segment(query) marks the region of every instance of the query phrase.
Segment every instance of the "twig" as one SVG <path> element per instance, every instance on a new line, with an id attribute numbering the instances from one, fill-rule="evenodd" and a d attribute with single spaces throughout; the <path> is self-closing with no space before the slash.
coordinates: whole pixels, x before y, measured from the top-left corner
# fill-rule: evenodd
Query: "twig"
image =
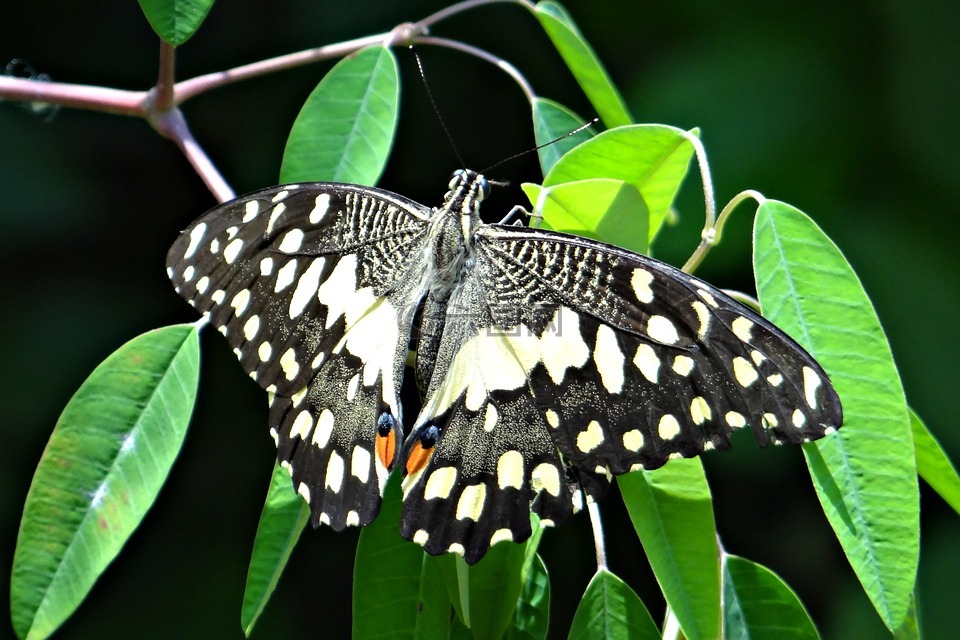
<path id="1" fill-rule="evenodd" d="M 532 13 L 535 11 L 536 5 L 528 0 L 464 0 L 464 1 L 443 9 L 419 21 L 418 24 L 427 28 L 439 22 L 459 13 L 481 6 L 505 2 L 522 6 Z"/>
<path id="2" fill-rule="evenodd" d="M 72 108 L 94 110 L 118 115 L 135 116 L 144 116 L 143 102 L 147 96 L 147 92 L 121 90 L 95 86 L 34 80 L 25 78 L 18 78 L 0 75 L 0 99 L 17 101 L 49 103 Z"/>
<path id="3" fill-rule="evenodd" d="M 175 65 L 175 47 L 161 40 L 157 82 L 152 92 L 153 108 L 159 111 L 165 111 L 175 106 L 174 89 L 175 75 L 174 71 Z"/>
<path id="4" fill-rule="evenodd" d="M 747 199 L 754 199 L 760 206 L 767 200 L 762 194 L 754 190 L 746 190 L 736 195 L 722 210 L 718 218 L 708 226 L 706 224 L 701 235 L 701 241 L 697 248 L 681 269 L 685 272 L 692 273 L 702 261 L 711 247 L 720 241 L 723 226 L 731 213 L 740 203 Z"/>
<path id="5" fill-rule="evenodd" d="M 393 31 L 308 50 L 288 54 L 223 71 L 207 74 L 177 83 L 175 90 L 176 101 L 178 105 L 201 93 L 239 81 L 300 66 L 314 62 L 347 55 L 368 46 L 380 43 L 385 43 L 391 40 Z"/>
<path id="6" fill-rule="evenodd" d="M 172 140 L 181 150 L 200 177 L 219 202 L 224 202 L 235 197 L 233 190 L 219 172 L 213 163 L 193 137 L 181 112 L 177 107 L 163 112 L 151 114 L 149 119 L 154 128 L 165 137 Z"/>

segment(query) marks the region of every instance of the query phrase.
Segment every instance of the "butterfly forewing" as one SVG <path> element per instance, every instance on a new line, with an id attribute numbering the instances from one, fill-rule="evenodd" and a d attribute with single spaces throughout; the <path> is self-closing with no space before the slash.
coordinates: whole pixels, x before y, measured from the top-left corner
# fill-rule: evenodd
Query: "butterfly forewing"
<path id="1" fill-rule="evenodd" d="M 223 332 L 246 371 L 269 392 L 271 432 L 277 444 L 280 463 L 290 471 L 297 489 L 310 503 L 315 521 L 336 527 L 369 522 L 376 514 L 387 471 L 395 456 L 376 455 L 377 420 L 382 414 L 393 417 L 394 440 L 401 438 L 399 393 L 410 330 L 420 279 L 416 266 L 431 210 L 387 192 L 349 185 L 314 183 L 276 187 L 256 192 L 211 210 L 186 229 L 168 253 L 168 272 L 177 290 Z"/>

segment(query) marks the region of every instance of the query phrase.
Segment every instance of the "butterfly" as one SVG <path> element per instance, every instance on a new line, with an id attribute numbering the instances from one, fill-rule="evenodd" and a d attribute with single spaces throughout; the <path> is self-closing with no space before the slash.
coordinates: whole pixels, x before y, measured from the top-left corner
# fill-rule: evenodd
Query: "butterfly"
<path id="1" fill-rule="evenodd" d="M 482 222 L 478 211 L 491 186 L 479 172 L 457 170 L 440 207 L 434 209 L 379 188 L 324 182 L 269 187 L 217 206 L 192 223 L 168 250 L 167 271 L 177 291 L 226 337 L 245 371 L 267 391 L 270 428 L 280 463 L 310 507 L 312 522 L 336 529 L 370 523 L 377 515 L 387 477 L 398 470 L 403 475 L 402 535 L 432 554 L 454 552 L 473 564 L 500 540 L 524 541 L 531 533 L 530 510 L 546 525 L 560 524 L 587 501 L 602 498 L 613 475 L 660 467 L 670 459 L 729 447 L 732 431 L 749 426 L 760 445 L 805 442 L 829 434 L 842 424 L 841 402 L 822 367 L 793 340 L 759 314 L 705 282 L 657 260 L 593 240 L 536 228 Z M 416 350 L 414 372 L 423 406 L 410 424 L 405 422 L 399 393 L 409 350 Z"/>

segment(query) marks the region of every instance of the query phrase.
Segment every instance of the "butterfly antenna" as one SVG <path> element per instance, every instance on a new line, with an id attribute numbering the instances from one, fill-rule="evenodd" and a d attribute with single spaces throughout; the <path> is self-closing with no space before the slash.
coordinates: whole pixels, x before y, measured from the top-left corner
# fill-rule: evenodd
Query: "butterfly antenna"
<path id="1" fill-rule="evenodd" d="M 588 122 L 565 134 L 549 141 L 505 158 L 484 169 L 481 173 L 485 174 L 491 170 L 499 166 L 517 158 L 537 151 L 552 144 L 577 134 L 595 124 L 600 120 L 597 116 Z"/>
<path id="2" fill-rule="evenodd" d="M 424 87 L 429 100 L 436 116 L 447 139 L 462 169 L 467 168 L 450 132 L 442 116 L 427 79 L 422 61 L 418 51 L 415 46 L 411 44 L 409 48 L 415 58 Z"/>

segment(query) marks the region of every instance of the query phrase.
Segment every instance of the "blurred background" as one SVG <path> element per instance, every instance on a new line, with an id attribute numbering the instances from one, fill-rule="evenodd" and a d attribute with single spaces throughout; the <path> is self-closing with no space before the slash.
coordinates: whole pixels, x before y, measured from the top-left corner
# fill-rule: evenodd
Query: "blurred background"
<path id="1" fill-rule="evenodd" d="M 948 0 L 778 3 L 652 2 L 567 0 L 569 10 L 621 89 L 636 119 L 702 130 L 720 204 L 745 188 L 805 209 L 839 245 L 862 278 L 888 334 L 910 401 L 955 460 L 960 460 L 960 434 L 954 418 L 958 394 L 960 278 L 956 228 L 960 204 L 960 38 L 960 4 Z M 165 279 L 163 256 L 180 229 L 215 202 L 174 146 L 138 119 L 63 109 L 48 121 L 0 102 L 0 255 L 3 277 L 0 492 L 0 637 L 10 632 L 8 579 L 22 505 L 37 461 L 63 407 L 94 366 L 128 339 L 157 326 L 196 319 Z M 88 600 L 61 630 L 60 637 L 240 637 L 239 612 L 249 555 L 275 451 L 267 434 L 264 394 L 243 374 L 222 338 L 206 331 L 199 403 L 186 443 L 161 496 L 120 557 L 94 588 Z M 773 568 L 799 593 L 826 639 L 887 636 L 826 524 L 798 449 L 758 450 L 747 437 L 730 452 L 706 457 L 724 547 Z M 58 81 L 142 90 L 154 83 L 159 44 L 135 2 L 91 1 L 42 10 L 31 3 L 6 3 L 0 23 L 0 65 L 19 57 Z M 178 51 L 179 79 L 382 31 L 442 8 L 444 1 L 261 2 L 217 3 L 198 33 Z M 275 183 L 288 130 L 301 104 L 332 63 L 324 63 L 236 84 L 196 98 L 183 107 L 193 132 L 238 194 Z M 420 50 L 443 116 L 468 164 L 481 168 L 533 145 L 528 107 L 516 86 L 495 68 L 455 52 L 425 47 Z M 353 556 L 357 533 L 320 530 L 305 533 L 253 637 L 347 636 Z M 484 47 L 517 65 L 541 95 L 558 100 L 587 118 L 595 115 L 533 18 L 517 6 L 494 3 L 438 25 L 433 32 Z M 429 204 L 439 204 L 451 169 L 457 164 L 431 110 L 409 53 L 399 50 L 404 84 L 398 140 L 381 185 Z M 960 520 L 926 487 L 922 485 L 922 546 L 919 582 L 921 623 L 927 638 L 953 638 L 960 621 L 957 603 Z M 551 572 L 553 634 L 564 635 L 595 564 L 587 520 L 582 516 L 543 537 L 542 553 Z M 664 612 L 658 589 L 616 494 L 603 501 L 611 567 L 637 590 L 657 620 Z M 750 208 L 742 208 L 698 274 L 721 287 L 750 290 Z M 682 219 L 658 239 L 657 257 L 680 265 L 696 245 L 703 212 L 699 181 L 689 175 L 677 204 Z M 498 167 L 496 178 L 512 181 L 484 206 L 491 222 L 523 200 L 517 184 L 541 179 L 532 155 Z"/>

